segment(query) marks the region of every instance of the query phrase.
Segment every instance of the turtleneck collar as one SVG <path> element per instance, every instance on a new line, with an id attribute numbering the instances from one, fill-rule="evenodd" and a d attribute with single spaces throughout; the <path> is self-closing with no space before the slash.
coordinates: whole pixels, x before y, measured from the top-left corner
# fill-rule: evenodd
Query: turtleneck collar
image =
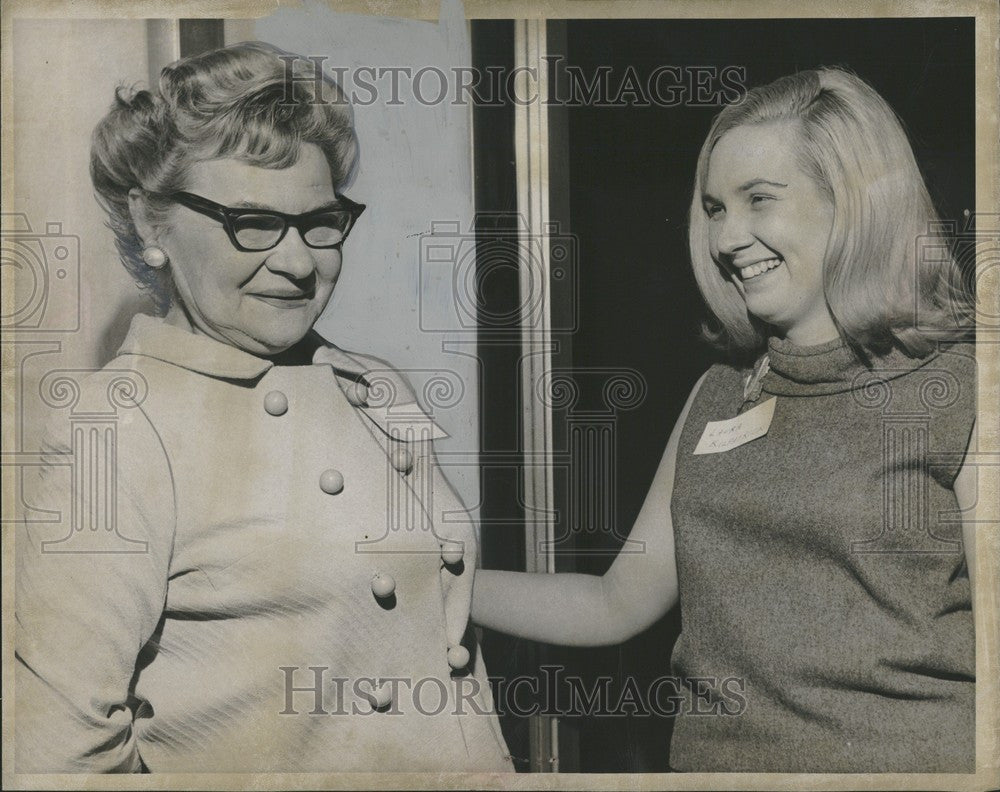
<path id="1" fill-rule="evenodd" d="M 773 395 L 792 396 L 822 395 L 848 391 L 862 387 L 874 377 L 880 380 L 890 380 L 908 373 L 929 363 L 938 353 L 933 353 L 923 358 L 910 357 L 896 348 L 884 355 L 873 356 L 867 361 L 861 360 L 847 343 L 840 338 L 815 346 L 798 346 L 786 340 L 773 337 L 769 339 L 767 353 L 770 369 L 762 381 L 762 390 Z"/>

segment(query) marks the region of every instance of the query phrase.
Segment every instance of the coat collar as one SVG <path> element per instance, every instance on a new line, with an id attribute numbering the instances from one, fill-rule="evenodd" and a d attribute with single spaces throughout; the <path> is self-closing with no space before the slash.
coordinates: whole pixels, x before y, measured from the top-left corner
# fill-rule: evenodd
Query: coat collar
<path id="1" fill-rule="evenodd" d="M 192 333 L 168 323 L 163 319 L 139 313 L 133 318 L 127 335 L 118 352 L 119 355 L 139 355 L 149 357 L 212 377 L 235 380 L 255 380 L 275 365 L 272 361 L 252 354 L 204 335 Z M 353 379 L 362 379 L 366 368 L 349 355 L 323 339 L 317 333 L 310 333 L 310 340 L 317 346 L 313 358 L 314 364 L 329 365 L 338 373 Z"/>

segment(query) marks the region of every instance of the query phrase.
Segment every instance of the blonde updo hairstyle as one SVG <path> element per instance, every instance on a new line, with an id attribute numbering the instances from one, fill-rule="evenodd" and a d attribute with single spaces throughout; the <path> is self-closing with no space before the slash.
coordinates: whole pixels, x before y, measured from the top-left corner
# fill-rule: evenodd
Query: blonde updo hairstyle
<path id="1" fill-rule="evenodd" d="M 359 156 L 350 106 L 338 85 L 322 71 L 318 63 L 261 42 L 245 42 L 183 59 L 163 68 L 156 91 L 117 89 L 111 110 L 96 126 L 92 138 L 90 172 L 98 200 L 106 212 L 122 263 L 142 290 L 150 292 L 158 312 L 165 313 L 175 296 L 169 267 L 151 268 L 143 262 L 143 244 L 129 210 L 129 191 L 136 187 L 144 191 L 147 219 L 154 225 L 163 221 L 172 202 L 160 196 L 184 189 L 189 167 L 195 162 L 230 157 L 261 167 L 283 168 L 294 164 L 303 143 L 316 143 L 324 153 L 337 191 L 352 177 Z"/>
<path id="2" fill-rule="evenodd" d="M 881 96 L 860 78 L 840 68 L 823 68 L 790 75 L 749 91 L 743 103 L 727 106 L 717 115 L 700 152 L 690 213 L 689 246 L 698 287 L 719 324 L 705 331 L 709 340 L 738 358 L 751 358 L 766 348 L 768 328 L 748 312 L 743 297 L 709 251 L 708 219 L 702 202 L 712 150 L 723 135 L 738 126 L 787 121 L 794 125 L 788 144 L 796 147 L 799 163 L 831 201 L 834 211 L 833 227 L 826 250 L 823 279 L 827 304 L 842 337 L 858 351 L 879 352 L 897 346 L 912 355 L 923 356 L 939 341 L 965 337 L 971 324 L 970 300 L 952 256 L 920 257 L 918 242 L 940 231 L 939 220 L 899 119 Z"/>

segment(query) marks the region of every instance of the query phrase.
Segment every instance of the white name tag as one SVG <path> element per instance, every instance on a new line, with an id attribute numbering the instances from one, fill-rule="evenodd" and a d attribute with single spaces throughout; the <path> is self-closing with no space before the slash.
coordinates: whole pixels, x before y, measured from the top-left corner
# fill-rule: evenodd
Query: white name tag
<path id="1" fill-rule="evenodd" d="M 774 413 L 777 397 L 772 397 L 765 402 L 736 417 L 725 420 L 708 422 L 694 452 L 695 455 L 725 452 L 763 436 L 768 432 Z"/>

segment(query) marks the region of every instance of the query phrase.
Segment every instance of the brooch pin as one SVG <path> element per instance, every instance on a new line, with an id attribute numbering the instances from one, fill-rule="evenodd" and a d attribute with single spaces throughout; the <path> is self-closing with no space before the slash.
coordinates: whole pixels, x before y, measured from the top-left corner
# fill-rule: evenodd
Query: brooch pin
<path id="1" fill-rule="evenodd" d="M 760 397 L 762 390 L 762 381 L 764 377 L 769 371 L 769 356 L 765 353 L 758 360 L 754 366 L 753 370 L 747 375 L 744 381 L 743 394 L 744 402 L 751 402 L 755 401 Z"/>

